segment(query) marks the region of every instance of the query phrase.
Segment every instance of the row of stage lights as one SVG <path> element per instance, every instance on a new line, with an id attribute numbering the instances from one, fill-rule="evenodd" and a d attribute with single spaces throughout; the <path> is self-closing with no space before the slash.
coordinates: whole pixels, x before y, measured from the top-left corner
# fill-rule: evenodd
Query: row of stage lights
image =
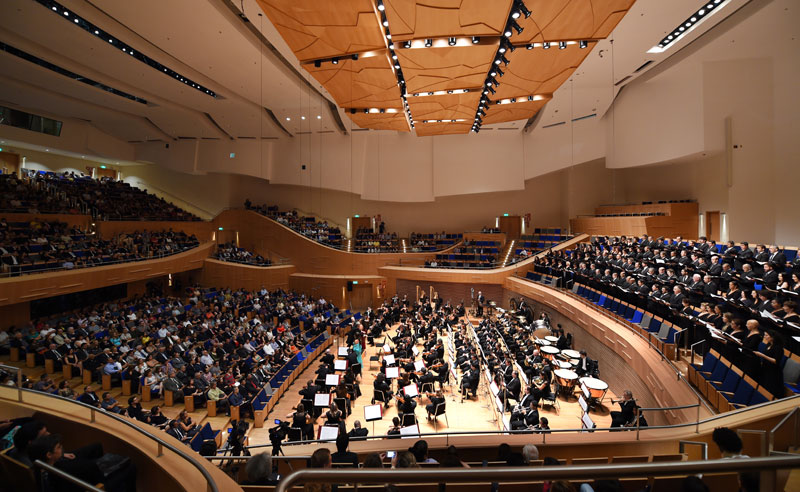
<path id="1" fill-rule="evenodd" d="M 478 133 L 482 124 L 482 118 L 486 116 L 492 102 L 488 93 L 495 94 L 496 92 L 495 88 L 499 86 L 498 77 L 502 77 L 504 73 L 500 67 L 501 63 L 506 68 L 510 62 L 504 54 L 508 51 L 513 52 L 516 48 L 510 40 L 515 31 L 518 36 L 525 30 L 516 21 L 523 16 L 526 18 L 530 17 L 532 13 L 525 5 L 523 0 L 514 0 L 496 55 L 485 80 L 484 87 L 471 130 L 476 133 Z"/>
<path id="2" fill-rule="evenodd" d="M 72 23 L 99 38 L 105 40 L 122 52 L 138 60 L 186 85 L 206 94 L 212 97 L 216 97 L 215 92 L 201 85 L 145 55 L 136 51 L 130 46 L 83 18 L 54 1 L 50 0 L 34 0 L 58 14 L 61 18 L 72 21 Z"/>

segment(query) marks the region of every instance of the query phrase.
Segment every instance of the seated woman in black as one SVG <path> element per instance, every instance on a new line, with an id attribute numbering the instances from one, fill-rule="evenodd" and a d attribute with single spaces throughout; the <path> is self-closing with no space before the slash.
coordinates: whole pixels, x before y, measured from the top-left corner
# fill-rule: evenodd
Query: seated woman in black
<path id="1" fill-rule="evenodd" d="M 298 404 L 294 413 L 289 415 L 292 419 L 292 427 L 298 428 L 301 430 L 301 434 L 304 440 L 310 440 L 314 439 L 313 432 L 313 425 L 311 422 L 311 418 L 305 410 L 304 405 L 301 403 Z"/>
<path id="2" fill-rule="evenodd" d="M 326 425 L 338 425 L 343 420 L 343 416 L 341 410 L 339 410 L 335 402 L 330 404 L 330 408 L 328 412 L 327 411 L 325 415 L 326 421 Z"/>

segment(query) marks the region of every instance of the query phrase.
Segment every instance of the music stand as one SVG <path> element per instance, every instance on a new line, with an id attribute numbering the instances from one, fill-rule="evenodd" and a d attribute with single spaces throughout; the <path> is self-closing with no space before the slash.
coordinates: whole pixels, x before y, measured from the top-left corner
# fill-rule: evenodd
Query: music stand
<path id="1" fill-rule="evenodd" d="M 406 439 L 418 437 L 420 433 L 418 424 L 413 424 L 413 425 L 400 428 L 401 439 Z"/>
<path id="2" fill-rule="evenodd" d="M 413 398 L 419 396 L 419 392 L 416 383 L 413 383 L 408 385 L 403 388 L 403 391 L 405 395 Z"/>
<path id="3" fill-rule="evenodd" d="M 396 360 L 394 355 L 393 354 L 389 354 L 384 356 L 384 362 L 385 360 L 387 366 L 396 364 Z"/>
<path id="4" fill-rule="evenodd" d="M 328 374 L 327 373 L 325 382 L 326 386 L 338 386 L 340 378 L 340 375 L 336 374 Z"/>
<path id="5" fill-rule="evenodd" d="M 337 371 L 344 371 L 347 369 L 348 365 L 348 361 L 346 360 L 339 359 L 334 361 L 334 370 Z"/>
<path id="6" fill-rule="evenodd" d="M 331 395 L 328 393 L 318 393 L 314 395 L 314 407 L 329 407 L 330 405 Z"/>
<path id="7" fill-rule="evenodd" d="M 419 361 L 415 361 L 414 364 L 415 371 L 421 371 L 426 367 L 424 361 L 420 360 Z"/>
<path id="8" fill-rule="evenodd" d="M 386 377 L 390 379 L 395 379 L 399 378 L 399 368 L 397 367 L 386 367 L 385 370 Z"/>
<path id="9" fill-rule="evenodd" d="M 373 405 L 368 405 L 364 407 L 364 418 L 366 422 L 372 422 L 372 426 L 373 434 L 374 436 L 374 422 L 382 419 L 383 409 L 380 404 L 375 404 Z"/>
<path id="10" fill-rule="evenodd" d="M 345 357 L 349 356 L 348 355 L 348 347 L 340 346 L 338 349 L 338 356 Z"/>
<path id="11" fill-rule="evenodd" d="M 323 425 L 319 427 L 318 436 L 318 440 L 325 441 L 335 441 L 338 436 L 339 427 L 337 426 Z"/>

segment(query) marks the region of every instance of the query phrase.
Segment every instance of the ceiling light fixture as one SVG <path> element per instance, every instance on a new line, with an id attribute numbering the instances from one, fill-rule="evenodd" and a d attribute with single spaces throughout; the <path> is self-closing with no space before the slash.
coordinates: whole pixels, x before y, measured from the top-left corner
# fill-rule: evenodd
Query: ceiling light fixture
<path id="1" fill-rule="evenodd" d="M 478 44 L 480 41 L 480 37 L 474 36 L 472 38 L 472 43 L 474 44 Z"/>
<path id="2" fill-rule="evenodd" d="M 648 53 L 660 53 L 666 50 L 678 40 L 690 32 L 706 18 L 715 12 L 720 10 L 722 6 L 730 3 L 730 0 L 715 0 L 703 5 L 685 20 L 678 25 L 673 32 L 665 37 L 655 46 L 648 51 Z"/>
<path id="3" fill-rule="evenodd" d="M 448 40 L 448 45 L 451 46 L 455 46 L 456 44 L 456 38 L 454 37 L 449 37 Z"/>
<path id="4" fill-rule="evenodd" d="M 532 13 L 525 5 L 523 1 L 524 0 L 515 0 L 514 5 L 515 9 L 522 13 L 522 14 L 525 18 L 529 18 L 532 14 Z M 519 17 L 513 17 L 513 14 L 512 15 L 513 18 L 517 18 Z"/>
<path id="5" fill-rule="evenodd" d="M 542 48 L 545 49 L 549 49 L 550 47 L 550 42 L 545 42 L 543 43 L 542 44 Z"/>
<path id="6" fill-rule="evenodd" d="M 568 44 L 564 41 L 560 41 L 559 44 L 559 49 L 561 50 L 566 49 L 567 45 Z"/>
<path id="7" fill-rule="evenodd" d="M 432 45 L 432 39 L 428 38 L 430 39 L 426 39 L 425 42 L 424 46 L 427 47 L 431 47 Z"/>
<path id="8" fill-rule="evenodd" d="M 382 1 L 383 0 L 378 0 L 377 5 L 378 10 L 382 12 L 385 10 L 385 7 Z"/>
<path id="9" fill-rule="evenodd" d="M 580 40 L 582 41 L 579 41 L 579 45 L 580 49 L 584 49 L 587 48 L 588 44 L 588 42 L 584 40 Z"/>

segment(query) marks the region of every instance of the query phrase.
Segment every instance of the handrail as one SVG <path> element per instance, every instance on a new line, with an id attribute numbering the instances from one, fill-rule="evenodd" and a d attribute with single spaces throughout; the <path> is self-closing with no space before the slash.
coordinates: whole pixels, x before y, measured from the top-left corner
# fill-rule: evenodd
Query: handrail
<path id="1" fill-rule="evenodd" d="M 35 460 L 34 465 L 39 468 L 41 468 L 49 473 L 56 475 L 63 479 L 88 491 L 93 492 L 103 492 L 103 490 L 92 485 L 72 475 L 39 460 Z"/>
<path id="2" fill-rule="evenodd" d="M 95 422 L 95 413 L 100 412 L 111 419 L 123 424 L 139 433 L 144 435 L 153 441 L 158 445 L 159 455 L 160 457 L 163 447 L 173 452 L 194 466 L 202 474 L 206 481 L 211 492 L 219 492 L 217 485 L 213 478 L 210 474 L 197 459 L 183 450 L 162 439 L 116 414 L 100 410 L 92 406 L 79 401 L 57 395 L 37 391 L 20 387 L 20 396 L 25 392 L 57 399 L 66 402 L 79 406 L 90 411 L 90 422 Z"/>
<path id="3" fill-rule="evenodd" d="M 614 464 L 567 466 L 476 468 L 400 469 L 360 469 L 356 470 L 338 469 L 306 469 L 293 472 L 281 480 L 277 486 L 275 492 L 287 492 L 296 482 L 309 483 L 458 483 L 487 482 L 527 482 L 539 480 L 568 479 L 595 479 L 629 477 L 687 475 L 701 473 L 738 473 L 744 471 L 761 471 L 800 467 L 800 456 L 782 457 L 722 459 L 703 461 L 636 464 Z"/>

